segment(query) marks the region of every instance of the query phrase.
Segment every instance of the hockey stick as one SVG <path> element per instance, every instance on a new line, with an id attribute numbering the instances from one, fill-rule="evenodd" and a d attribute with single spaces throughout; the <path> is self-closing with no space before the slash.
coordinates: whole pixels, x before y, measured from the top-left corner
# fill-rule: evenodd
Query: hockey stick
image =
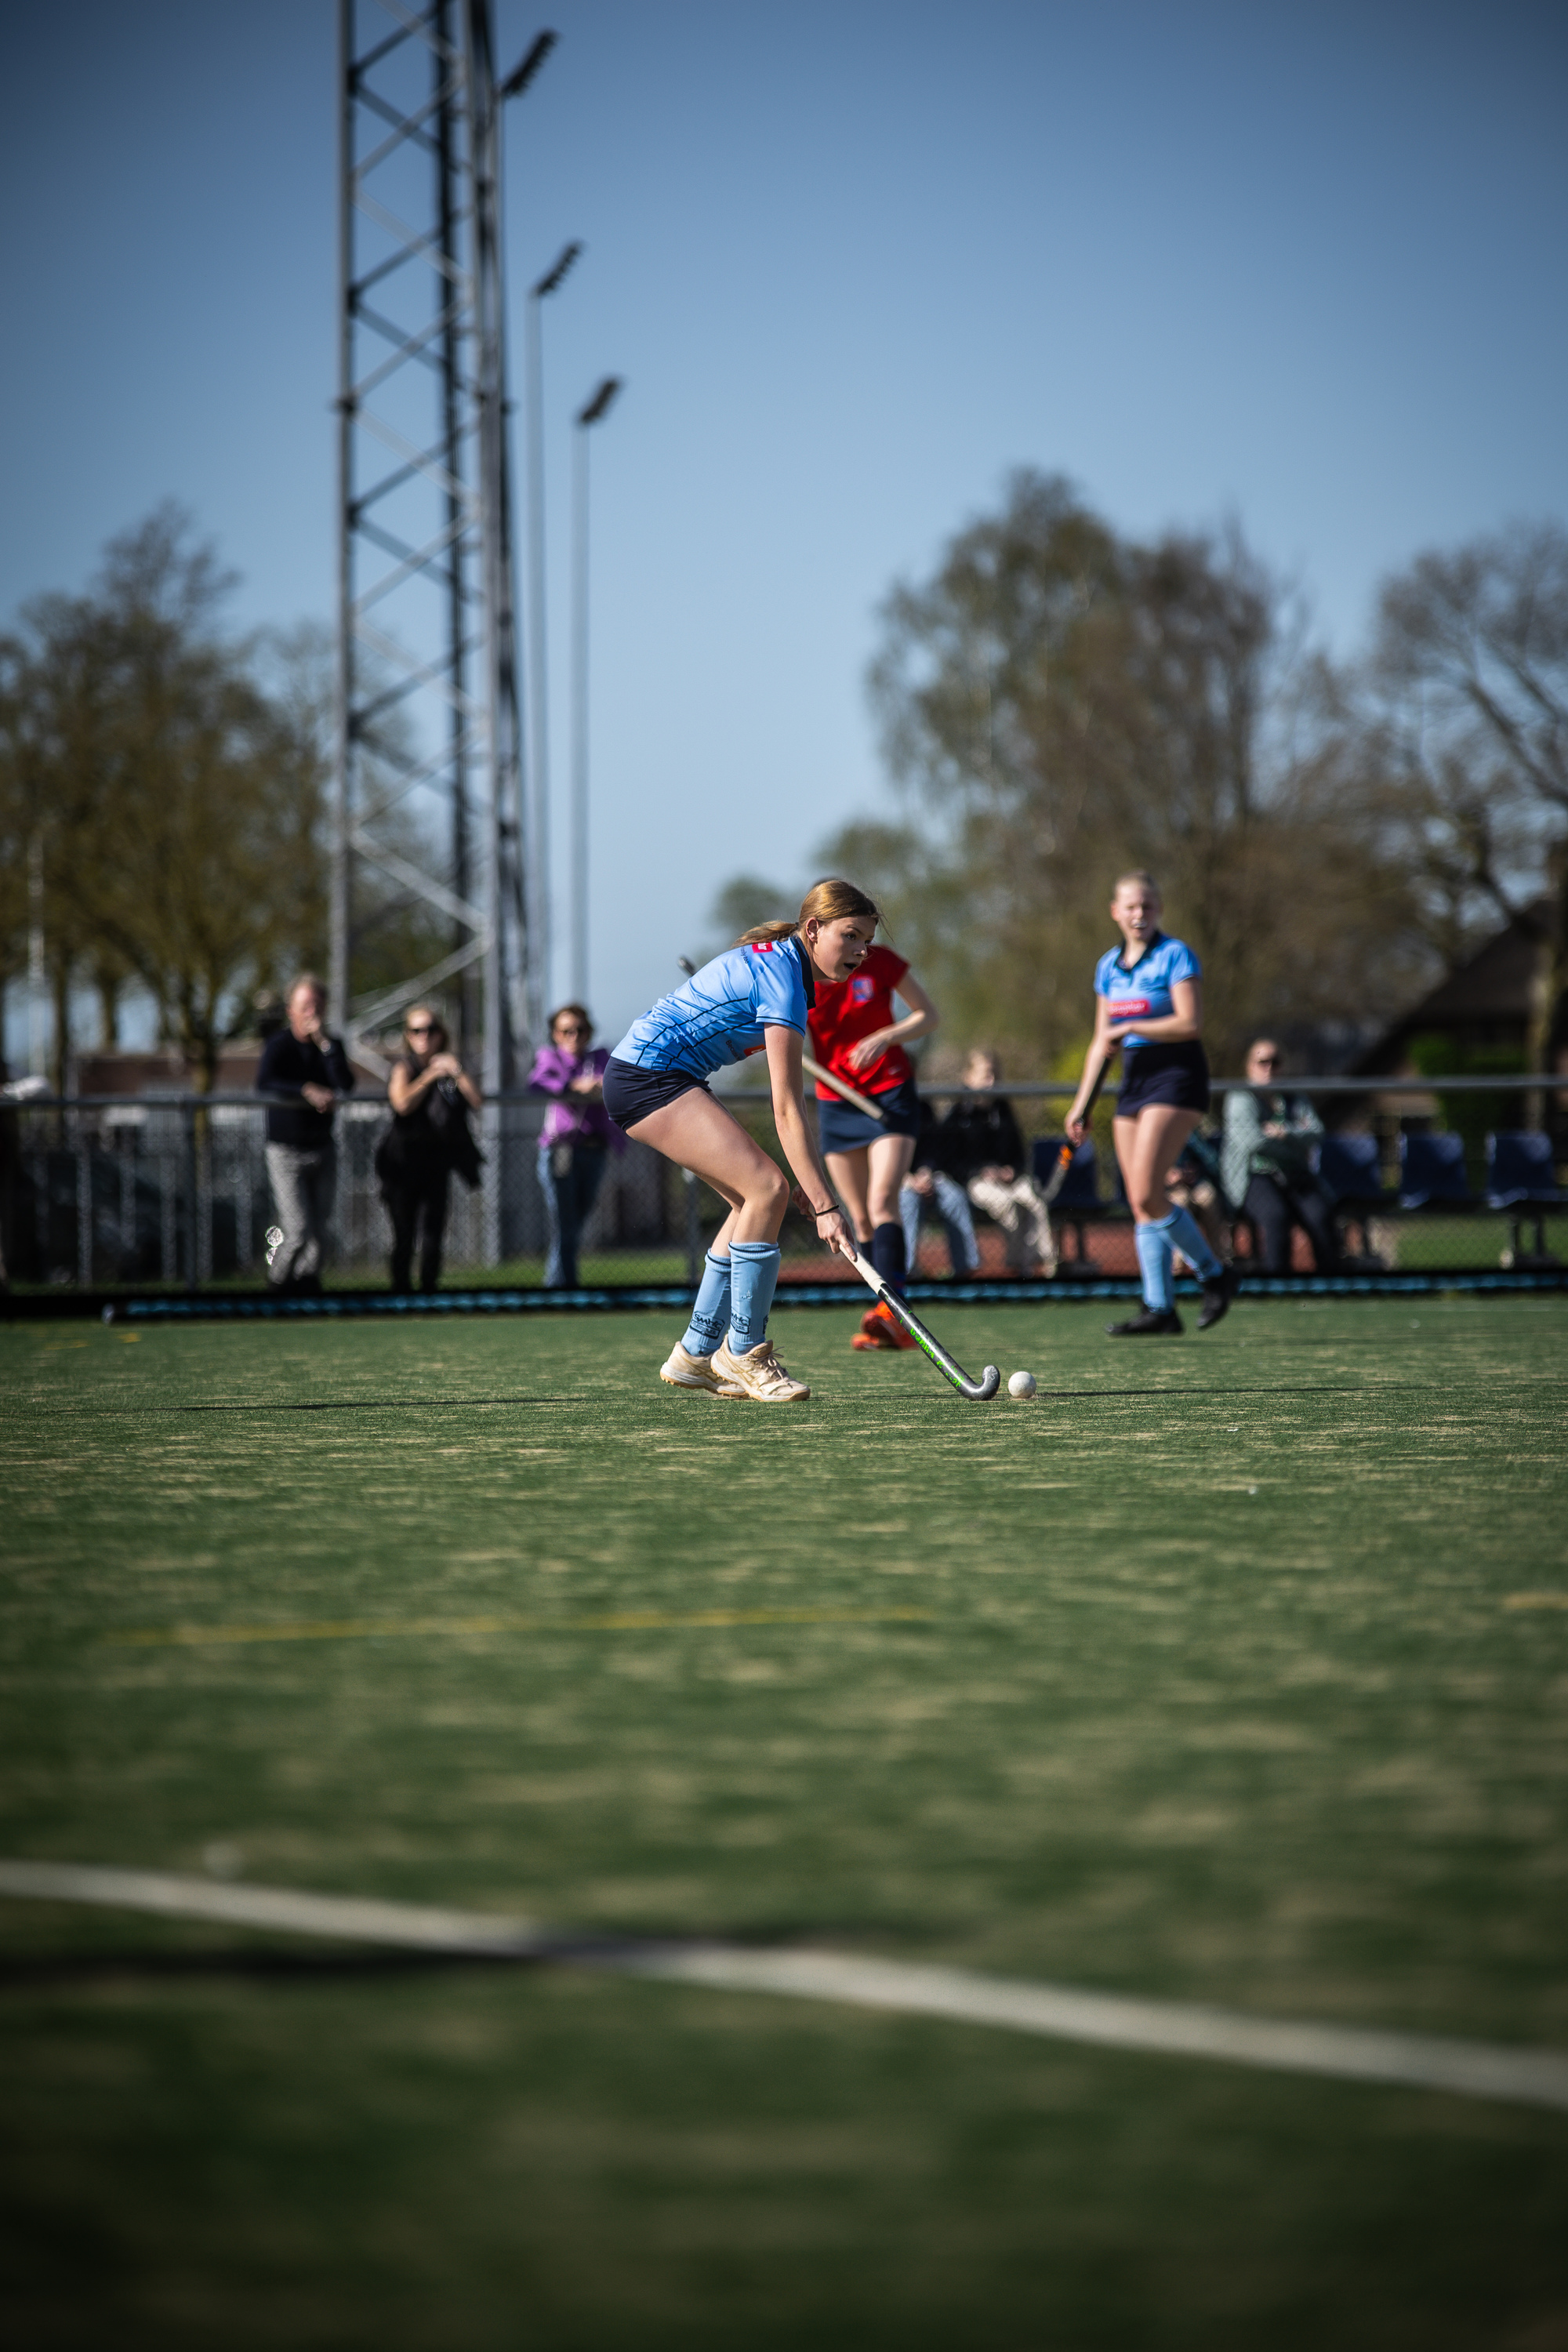
<path id="1" fill-rule="evenodd" d="M 840 1079 L 809 1056 L 803 1054 L 803 1068 L 807 1075 L 832 1089 L 854 1108 L 881 1125 L 885 1124 L 887 1115 L 871 1099 Z M 694 976 L 697 968 L 686 956 L 677 958 L 679 967 L 689 976 Z"/>
<path id="2" fill-rule="evenodd" d="M 1042 1189 L 1043 1203 L 1047 1206 L 1056 1200 L 1061 1190 L 1078 1148 L 1068 1139 L 1064 1139 L 1052 1171 Z M 1097 1071 L 1082 1114 L 1086 1123 L 1092 1112 L 1118 1047 L 1113 1045 L 1103 1056 Z"/>
<path id="3" fill-rule="evenodd" d="M 975 1383 L 899 1297 L 893 1293 L 875 1268 L 852 1245 L 843 1251 L 862 1279 L 875 1291 L 889 1313 L 910 1335 L 927 1356 L 968 1401 L 988 1401 L 996 1394 L 1000 1381 L 999 1369 L 993 1365 L 985 1365 L 981 1380 Z"/>
<path id="4" fill-rule="evenodd" d="M 810 1057 L 803 1055 L 803 1067 L 806 1074 L 832 1089 L 852 1107 L 881 1124 L 885 1124 L 886 1115 L 871 1099 L 857 1091 Z"/>

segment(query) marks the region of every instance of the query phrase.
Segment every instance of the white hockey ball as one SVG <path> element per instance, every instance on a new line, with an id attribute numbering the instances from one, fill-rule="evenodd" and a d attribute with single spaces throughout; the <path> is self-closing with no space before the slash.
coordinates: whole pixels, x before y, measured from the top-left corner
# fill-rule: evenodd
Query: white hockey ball
<path id="1" fill-rule="evenodd" d="M 1026 1370 L 1020 1370 L 1014 1373 L 1008 1381 L 1008 1392 L 1010 1397 L 1016 1400 L 1027 1400 L 1036 1394 L 1037 1382 L 1033 1374 Z"/>

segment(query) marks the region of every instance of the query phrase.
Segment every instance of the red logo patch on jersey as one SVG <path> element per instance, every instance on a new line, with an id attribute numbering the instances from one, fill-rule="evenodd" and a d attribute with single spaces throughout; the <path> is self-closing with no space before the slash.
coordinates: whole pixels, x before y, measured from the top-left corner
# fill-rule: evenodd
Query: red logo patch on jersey
<path id="1" fill-rule="evenodd" d="M 1113 1018 L 1119 1020 L 1130 1017 L 1148 1015 L 1153 1011 L 1152 1002 L 1146 998 L 1113 998 L 1110 1002 L 1110 1010 Z"/>
<path id="2" fill-rule="evenodd" d="M 771 941 L 751 942 L 751 951 L 754 953 L 767 953 L 774 951 L 775 943 Z"/>

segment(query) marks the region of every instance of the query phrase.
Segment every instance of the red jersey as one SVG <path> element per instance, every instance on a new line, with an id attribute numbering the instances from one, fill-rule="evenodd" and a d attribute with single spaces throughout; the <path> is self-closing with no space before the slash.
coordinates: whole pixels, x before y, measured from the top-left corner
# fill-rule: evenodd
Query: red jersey
<path id="1" fill-rule="evenodd" d="M 894 988 L 909 968 L 907 961 L 887 946 L 873 945 L 856 971 L 843 982 L 828 985 L 817 981 L 816 1003 L 807 1016 L 812 1056 L 861 1093 L 873 1094 L 891 1089 L 912 1076 L 912 1065 L 901 1044 L 894 1044 L 863 1071 L 851 1066 L 849 1052 L 864 1037 L 898 1019 L 892 1003 Z M 815 1091 L 819 1101 L 838 1099 L 819 1081 Z"/>

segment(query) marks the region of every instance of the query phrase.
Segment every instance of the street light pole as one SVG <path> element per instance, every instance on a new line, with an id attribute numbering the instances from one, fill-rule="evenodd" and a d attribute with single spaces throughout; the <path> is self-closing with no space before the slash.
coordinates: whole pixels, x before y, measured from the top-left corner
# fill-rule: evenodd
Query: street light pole
<path id="1" fill-rule="evenodd" d="M 551 870 L 542 376 L 541 305 L 562 284 L 584 249 L 575 240 L 564 247 L 550 270 L 531 288 L 526 307 L 525 342 L 529 495 L 529 584 L 528 611 L 530 756 L 533 803 L 534 905 L 532 930 L 542 990 L 548 997 L 551 949 Z"/>
<path id="2" fill-rule="evenodd" d="M 573 680 L 572 992 L 580 1003 L 587 1001 L 589 980 L 589 433 L 606 415 L 622 387 L 621 378 L 605 377 L 576 417 L 574 453 Z"/>

